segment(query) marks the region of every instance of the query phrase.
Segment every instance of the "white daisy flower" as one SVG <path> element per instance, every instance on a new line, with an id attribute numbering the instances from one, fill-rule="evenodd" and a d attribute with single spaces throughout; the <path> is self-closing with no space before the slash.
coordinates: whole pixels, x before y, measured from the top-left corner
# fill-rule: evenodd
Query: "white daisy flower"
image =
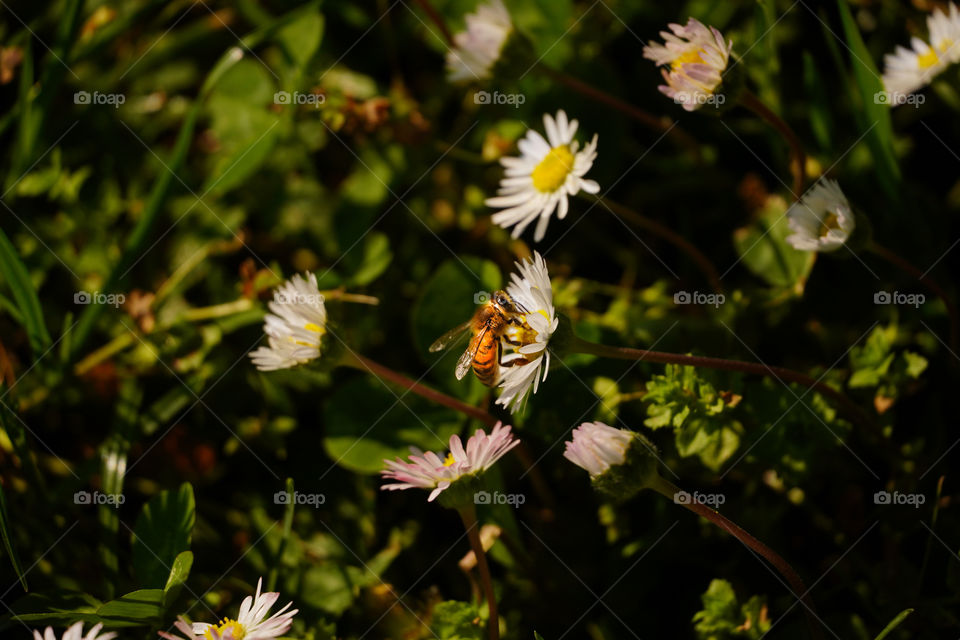
<path id="1" fill-rule="evenodd" d="M 292 627 L 292 620 L 299 610 L 287 610 L 294 604 L 290 602 L 267 619 L 266 615 L 281 595 L 277 592 L 261 593 L 262 578 L 259 578 L 255 596 L 248 596 L 242 601 L 237 619 L 224 618 L 218 625 L 203 623 L 189 623 L 181 616 L 175 624 L 176 628 L 182 633 L 182 637 L 164 632 L 158 632 L 160 636 L 168 640 L 270 640 L 284 635 Z"/>
<path id="2" fill-rule="evenodd" d="M 726 43 L 721 32 L 713 27 L 708 27 L 691 16 L 685 26 L 673 23 L 668 25 L 670 32 L 664 31 L 660 32 L 665 44 L 655 43 L 643 47 L 643 57 L 651 60 L 659 66 L 670 67 L 662 69 L 662 75 L 667 84 L 658 86 L 659 90 L 679 104 L 687 111 L 693 111 L 706 104 L 717 101 L 714 95 L 723 78 L 733 46 L 732 40 Z"/>
<path id="3" fill-rule="evenodd" d="M 86 634 L 83 634 L 83 621 L 78 621 L 68 627 L 63 633 L 61 640 L 112 640 L 118 635 L 114 632 L 100 633 L 100 630 L 104 627 L 102 623 L 95 624 Z M 48 625 L 42 634 L 37 630 L 33 631 L 34 640 L 56 640 L 56 635 L 53 628 Z"/>
<path id="4" fill-rule="evenodd" d="M 454 48 L 447 52 L 446 63 L 449 79 L 454 82 L 488 79 L 513 28 L 509 13 L 501 0 L 490 0 L 477 7 L 475 13 L 465 15 L 466 31 L 458 33 L 454 36 Z"/>
<path id="5" fill-rule="evenodd" d="M 269 347 L 261 347 L 249 354 L 254 363 L 261 372 L 288 368 L 311 361 L 320 355 L 321 340 L 326 331 L 327 315 L 323 296 L 318 289 L 316 276 L 309 272 L 305 278 L 297 274 L 278 288 L 274 294 L 274 300 L 269 303 L 270 314 L 265 317 L 264 332 L 268 335 Z"/>
<path id="6" fill-rule="evenodd" d="M 565 443 L 564 457 L 587 471 L 592 478 L 604 474 L 611 466 L 623 465 L 626 460 L 627 452 L 636 434 L 630 431 L 611 427 L 598 421 L 594 423 L 584 423 L 573 431 L 572 440 Z"/>
<path id="7" fill-rule="evenodd" d="M 481 475 L 520 442 L 511 435 L 511 427 L 498 422 L 489 435 L 479 428 L 469 439 L 464 447 L 458 434 L 450 437 L 449 452 L 444 458 L 433 452 L 424 452 L 411 446 L 410 463 L 399 459 L 385 460 L 386 468 L 380 472 L 384 479 L 393 481 L 382 486 L 381 490 L 401 490 L 416 488 L 432 490 L 427 500 L 432 501 L 459 479 Z"/>
<path id="8" fill-rule="evenodd" d="M 559 220 L 567 215 L 570 197 L 582 190 L 592 194 L 599 192 L 599 183 L 582 178 L 592 166 L 597 154 L 597 135 L 580 151 L 578 142 L 573 139 L 578 127 L 578 120 L 568 121 L 565 111 L 559 110 L 555 119 L 549 113 L 543 116 L 547 140 L 538 131 L 530 130 L 518 144 L 521 157 L 504 157 L 499 160 L 506 170 L 496 197 L 489 198 L 484 202 L 491 207 L 505 209 L 493 215 L 492 222 L 504 228 L 514 227 L 512 237 L 518 238 L 530 223 L 539 217 L 534 238 L 538 243 L 544 236 L 552 213 L 556 208 Z"/>
<path id="9" fill-rule="evenodd" d="M 894 53 L 885 55 L 883 81 L 887 96 L 887 101 L 892 105 L 903 104 L 908 95 L 927 85 L 939 74 L 952 64 L 960 61 L 960 11 L 955 4 L 951 4 L 947 14 L 938 8 L 928 17 L 927 24 L 930 43 L 916 37 L 911 38 L 911 48 L 897 46 Z"/>
<path id="10" fill-rule="evenodd" d="M 797 202 L 790 206 L 786 213 L 789 227 L 793 233 L 785 240 L 797 250 L 825 252 L 835 251 L 847 241 L 855 228 L 854 216 L 848 201 L 836 181 L 826 179 L 822 179 Z"/>
<path id="11" fill-rule="evenodd" d="M 514 412 L 519 409 L 530 392 L 536 393 L 541 380 L 545 380 L 549 371 L 550 354 L 547 349 L 548 343 L 559 323 L 554 306 L 551 284 L 545 261 L 540 254 L 535 252 L 532 260 L 515 263 L 519 273 L 511 273 L 511 280 L 506 290 L 525 319 L 525 327 L 509 326 L 505 335 L 510 341 L 521 344 L 504 361 L 524 359 L 528 362 L 500 368 L 501 376 L 499 383 L 502 391 L 496 402 Z"/>

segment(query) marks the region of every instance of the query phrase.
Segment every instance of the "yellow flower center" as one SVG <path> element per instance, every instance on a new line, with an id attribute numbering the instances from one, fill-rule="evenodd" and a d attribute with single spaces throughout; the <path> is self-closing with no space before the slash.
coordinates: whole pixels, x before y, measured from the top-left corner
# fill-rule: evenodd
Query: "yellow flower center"
<path id="1" fill-rule="evenodd" d="M 839 217 L 834 213 L 828 213 L 822 221 L 820 231 L 820 237 L 825 237 L 832 229 L 840 229 L 840 224 Z"/>
<path id="2" fill-rule="evenodd" d="M 444 461 L 443 466 L 446 467 L 452 466 L 456 461 L 452 453 L 448 453 L 448 454 Z"/>
<path id="3" fill-rule="evenodd" d="M 939 59 L 939 55 L 935 48 L 930 48 L 927 53 L 918 56 L 917 61 L 920 69 L 929 69 L 938 63 Z"/>
<path id="4" fill-rule="evenodd" d="M 208 627 L 204 634 L 205 640 L 213 640 L 212 628 L 216 630 L 221 638 L 226 636 L 234 640 L 242 640 L 246 632 L 244 626 L 238 622 L 228 618 L 224 618 L 217 627 Z"/>
<path id="5" fill-rule="evenodd" d="M 561 187 L 574 166 L 574 156 L 566 144 L 552 149 L 535 168 L 532 173 L 533 186 L 539 191 L 546 193 L 553 192 Z"/>
<path id="6" fill-rule="evenodd" d="M 693 50 L 690 50 L 682 54 L 671 63 L 671 70 L 676 71 L 685 64 L 692 63 L 706 64 L 701 55 L 701 50 L 697 49 Z"/>
<path id="7" fill-rule="evenodd" d="M 326 329 L 314 323 L 308 323 L 303 327 L 310 331 L 315 332 L 319 334 L 324 334 Z"/>

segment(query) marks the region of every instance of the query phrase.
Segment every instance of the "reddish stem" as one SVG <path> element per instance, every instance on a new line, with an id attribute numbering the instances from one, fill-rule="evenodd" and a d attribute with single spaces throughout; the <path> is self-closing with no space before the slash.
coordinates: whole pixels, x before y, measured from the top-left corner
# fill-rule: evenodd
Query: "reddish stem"
<path id="1" fill-rule="evenodd" d="M 419 5 L 441 32 L 448 46 L 453 47 L 454 45 L 453 37 L 440 13 L 433 7 L 429 0 L 416 0 Z"/>
<path id="2" fill-rule="evenodd" d="M 610 107 L 635 119 L 651 129 L 672 135 L 683 146 L 692 152 L 698 163 L 702 160 L 698 142 L 678 126 L 669 117 L 658 117 L 574 77 L 554 69 L 540 62 L 536 67 L 556 81 L 594 100 Z"/>
<path id="3" fill-rule="evenodd" d="M 344 364 L 359 369 L 364 370 L 436 403 L 462 413 L 489 426 L 493 426 L 499 421 L 486 411 L 465 403 L 450 396 L 426 386 L 385 366 L 371 360 L 359 354 L 349 352 Z"/>
<path id="4" fill-rule="evenodd" d="M 471 504 L 467 507 L 461 508 L 459 512 L 466 530 L 467 535 L 477 560 L 477 564 L 485 594 L 488 608 L 488 628 L 490 640 L 499 640 L 499 626 L 497 604 L 490 572 L 486 556 L 479 533 L 479 524 L 477 519 L 475 506 Z"/>
<path id="5" fill-rule="evenodd" d="M 960 315 L 955 305 L 942 287 L 917 267 L 907 260 L 891 250 L 874 242 L 868 247 L 872 252 L 912 276 L 916 278 L 932 292 L 942 300 L 948 313 L 950 324 L 950 344 L 952 349 L 956 351 L 960 333 Z"/>
<path id="6" fill-rule="evenodd" d="M 816 609 L 800 576 L 781 556 L 735 523 L 718 512 L 703 504 L 694 500 L 689 500 L 678 504 L 705 518 L 739 540 L 749 548 L 770 562 L 787 581 L 795 596 L 804 603 L 807 620 L 812 637 L 823 638 L 815 613 Z M 677 504 L 676 496 L 682 490 L 658 475 L 651 488 Z"/>
<path id="7" fill-rule="evenodd" d="M 718 273 L 712 262 L 694 245 L 680 235 L 656 220 L 647 217 L 626 206 L 597 195 L 599 202 L 624 219 L 641 228 L 661 237 L 675 246 L 685 253 L 696 263 L 714 291 L 720 294 L 723 290 Z"/>
<path id="8" fill-rule="evenodd" d="M 813 389 L 833 399 L 847 410 L 851 417 L 864 424 L 871 425 L 870 421 L 860 408 L 842 393 L 837 391 L 828 385 L 805 374 L 789 369 L 758 363 L 710 357 L 671 353 L 624 347 L 617 347 L 597 344 L 575 337 L 574 351 L 610 358 L 630 360 L 640 360 L 661 364 L 674 364 L 760 375 L 774 378 L 782 381 L 795 382 L 809 389 Z"/>
<path id="9" fill-rule="evenodd" d="M 744 90 L 740 98 L 743 105 L 771 125 L 784 139 L 789 144 L 791 155 L 790 169 L 793 176 L 793 194 L 795 199 L 799 200 L 802 194 L 806 179 L 805 173 L 806 155 L 800 140 L 788 124 L 768 107 L 754 94 L 748 90 Z"/>

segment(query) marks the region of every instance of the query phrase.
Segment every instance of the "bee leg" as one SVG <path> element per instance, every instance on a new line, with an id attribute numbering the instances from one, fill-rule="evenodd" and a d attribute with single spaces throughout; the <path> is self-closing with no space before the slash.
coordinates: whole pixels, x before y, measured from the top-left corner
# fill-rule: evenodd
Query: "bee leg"
<path id="1" fill-rule="evenodd" d="M 498 363 L 500 367 L 509 367 L 513 366 L 518 363 L 518 359 L 511 360 L 506 362 L 503 361 L 502 356 L 503 356 L 502 351 L 503 347 L 502 342 L 498 342 Z M 511 342 L 505 336 L 503 339 L 512 344 L 520 344 Z M 526 363 L 525 359 L 523 363 Z"/>

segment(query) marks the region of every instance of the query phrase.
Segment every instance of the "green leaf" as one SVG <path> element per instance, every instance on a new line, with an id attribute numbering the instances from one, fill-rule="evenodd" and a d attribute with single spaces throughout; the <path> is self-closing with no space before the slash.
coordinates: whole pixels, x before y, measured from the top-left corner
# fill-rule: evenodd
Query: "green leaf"
<path id="1" fill-rule="evenodd" d="M 277 34 L 277 39 L 298 66 L 303 67 L 313 57 L 320 45 L 324 30 L 324 17 L 318 10 L 312 9 L 309 11 L 305 11 L 302 16 L 279 30 Z"/>
<path id="2" fill-rule="evenodd" d="M 737 394 L 721 393 L 692 366 L 667 365 L 664 375 L 654 375 L 647 384 L 647 393 L 643 399 L 647 407 L 648 417 L 643 424 L 651 428 L 673 427 L 675 431 L 675 440 L 678 452 L 682 457 L 697 455 L 705 465 L 714 470 L 719 469 L 739 447 L 742 424 L 731 415 L 740 398 Z"/>
<path id="3" fill-rule="evenodd" d="M 97 615 L 106 622 L 112 620 L 146 625 L 154 623 L 162 618 L 164 611 L 163 601 L 165 593 L 163 589 L 141 589 L 124 595 L 119 598 L 105 603 L 97 609 Z"/>
<path id="4" fill-rule="evenodd" d="M 16 601 L 12 606 L 12 619 L 27 623 L 36 624 L 46 623 L 51 624 L 61 623 L 66 624 L 81 620 L 95 624 L 101 621 L 96 614 L 97 609 L 102 605 L 101 601 L 86 593 L 53 590 L 43 594 L 32 593 Z"/>
<path id="5" fill-rule="evenodd" d="M 917 379 L 928 367 L 928 360 L 920 354 L 905 350 L 903 356 L 906 363 L 906 374 L 911 378 Z"/>
<path id="6" fill-rule="evenodd" d="M 759 639 L 770 629 L 771 623 L 767 615 L 766 605 L 761 597 L 755 596 L 751 598 L 743 605 L 739 607 L 737 597 L 731 584 L 725 580 L 714 579 L 701 597 L 703 609 L 695 614 L 693 618 L 697 635 L 701 640 L 723 640 L 729 638 L 740 638 Z"/>
<path id="7" fill-rule="evenodd" d="M 341 466 L 360 473 L 377 473 L 383 468 L 383 460 L 409 455 L 409 446 L 415 446 L 425 449 L 441 449 L 446 447 L 450 436 L 460 431 L 462 424 L 461 415 L 447 408 L 437 406 L 411 394 L 406 394 L 399 400 L 402 390 L 387 387 L 371 374 L 352 380 L 341 386 L 327 403 L 324 410 L 325 435 L 323 445 L 327 455 Z"/>
<path id="8" fill-rule="evenodd" d="M 194 557 L 192 551 L 184 551 L 176 556 L 163 590 L 164 592 L 163 605 L 164 609 L 168 609 L 176 600 L 189 576 L 192 566 Z"/>
<path id="9" fill-rule="evenodd" d="M 162 491 L 146 504 L 137 519 L 133 532 L 132 551 L 134 569 L 141 584 L 161 588 L 167 583 L 177 556 L 184 551 L 189 549 L 195 518 L 195 505 L 192 485 L 185 483 L 176 491 Z"/>
<path id="10" fill-rule="evenodd" d="M 853 73 L 859 93 L 861 108 L 855 110 L 873 156 L 881 186 L 891 195 L 896 196 L 898 192 L 897 184 L 900 180 L 900 172 L 894 151 L 894 135 L 889 103 L 878 100 L 876 96 L 885 91 L 880 74 L 863 40 L 846 0 L 838 0 L 838 6 L 849 51 Z"/>
<path id="11" fill-rule="evenodd" d="M 766 207 L 752 224 L 737 230 L 734 234 L 734 245 L 743 263 L 749 270 L 775 287 L 788 288 L 801 292 L 812 268 L 815 255 L 811 252 L 797 251 L 785 241 L 791 233 L 785 213 L 787 206 L 786 202 L 780 198 L 770 198 Z"/>
<path id="12" fill-rule="evenodd" d="M 7 512 L 4 493 L 2 484 L 0 484 L 0 537 L 2 537 L 3 544 L 22 587 L 24 591 L 28 591 L 28 584 L 18 556 L 14 547 L 10 532 L 9 516 Z"/>
<path id="13" fill-rule="evenodd" d="M 596 420 L 612 425 L 616 424 L 618 417 L 618 406 L 620 393 L 617 381 L 611 378 L 601 376 L 594 379 L 592 387 L 598 399 Z"/>
<path id="14" fill-rule="evenodd" d="M 346 569 L 335 562 L 327 562 L 319 566 L 312 567 L 303 574 L 300 588 L 302 594 L 300 602 L 307 606 L 320 610 L 338 617 L 354 603 L 354 589 L 349 579 Z"/>
<path id="15" fill-rule="evenodd" d="M 39 358 L 49 347 L 51 343 L 50 336 L 44 322 L 43 311 L 35 288 L 31 280 L 26 267 L 5 233 L 0 228 L 0 274 L 9 286 L 22 317 L 23 325 L 28 337 L 31 348 L 35 356 Z"/>
<path id="16" fill-rule="evenodd" d="M 364 240 L 362 261 L 348 280 L 349 286 L 364 286 L 374 281 L 387 269 L 393 258 L 388 236 L 380 232 L 371 232 Z"/>
<path id="17" fill-rule="evenodd" d="M 479 609 L 471 603 L 449 600 L 440 603 L 434 608 L 432 623 L 433 632 L 442 640 L 482 640 L 485 636 L 485 625 L 482 621 Z M 476 623 L 480 618 L 480 624 Z"/>

